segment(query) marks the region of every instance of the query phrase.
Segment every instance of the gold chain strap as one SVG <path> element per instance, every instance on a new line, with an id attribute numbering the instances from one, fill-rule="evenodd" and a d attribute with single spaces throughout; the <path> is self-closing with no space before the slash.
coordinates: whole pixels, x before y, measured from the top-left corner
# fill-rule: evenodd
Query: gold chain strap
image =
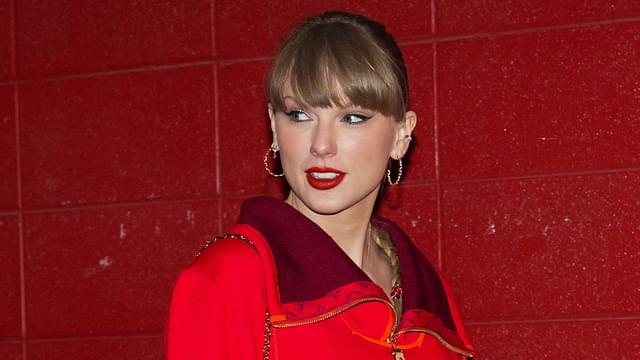
<path id="1" fill-rule="evenodd" d="M 196 252 L 195 257 L 199 257 L 208 247 L 220 240 L 229 239 L 236 239 L 240 240 L 244 242 L 255 250 L 257 251 L 255 244 L 248 238 L 241 234 L 226 234 L 222 236 L 217 236 L 212 239 L 206 240 L 201 249 Z"/>
<path id="2" fill-rule="evenodd" d="M 270 356 L 271 335 L 272 327 L 270 320 L 270 314 L 268 310 L 266 312 L 265 322 L 264 341 L 262 352 L 263 352 L 263 360 L 269 360 Z"/>

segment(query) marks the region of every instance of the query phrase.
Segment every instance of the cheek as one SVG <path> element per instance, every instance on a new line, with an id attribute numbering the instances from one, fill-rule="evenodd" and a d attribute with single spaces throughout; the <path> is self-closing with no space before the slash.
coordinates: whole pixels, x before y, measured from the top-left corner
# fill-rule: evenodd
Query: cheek
<path id="1" fill-rule="evenodd" d="M 280 118 L 276 118 L 275 129 L 277 135 L 278 145 L 281 150 L 290 148 L 296 146 L 296 142 L 299 141 L 299 137 L 294 130 L 293 126 L 288 126 L 285 119 Z"/>
<path id="2" fill-rule="evenodd" d="M 373 173 L 381 173 L 386 170 L 393 141 L 393 139 L 388 132 L 381 132 L 379 133 L 371 134 L 351 143 L 349 150 L 350 154 L 349 158 L 361 169 Z"/>
<path id="3" fill-rule="evenodd" d="M 301 134 L 290 127 L 281 125 L 280 126 L 276 125 L 278 144 L 280 150 L 279 157 L 280 155 L 280 160 L 285 170 L 304 159 L 304 157 L 308 152 L 308 143 L 305 142 L 304 138 Z"/>
<path id="4" fill-rule="evenodd" d="M 386 161 L 390 157 L 395 141 L 396 135 L 395 128 L 389 124 L 385 124 L 376 130 L 377 131 L 369 137 L 369 146 L 373 149 L 375 149 L 375 153 Z"/>

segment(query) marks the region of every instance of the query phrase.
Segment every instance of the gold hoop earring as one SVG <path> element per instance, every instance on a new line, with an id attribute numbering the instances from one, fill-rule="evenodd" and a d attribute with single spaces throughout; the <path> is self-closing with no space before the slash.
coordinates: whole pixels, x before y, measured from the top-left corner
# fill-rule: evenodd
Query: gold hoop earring
<path id="1" fill-rule="evenodd" d="M 398 159 L 398 164 L 399 162 L 398 169 L 398 173 L 396 178 L 395 181 L 392 181 L 391 176 L 391 169 L 390 166 L 387 170 L 387 180 L 389 184 L 389 185 L 394 186 L 399 184 L 402 176 L 403 170 L 403 166 L 402 159 Z"/>
<path id="2" fill-rule="evenodd" d="M 269 167 L 268 162 L 269 152 L 273 152 L 272 158 L 273 156 L 274 160 L 277 156 L 277 153 L 279 150 L 276 144 L 272 144 L 268 149 L 263 158 L 265 169 L 271 176 L 276 177 L 280 177 L 284 176 L 284 173 L 278 174 L 273 173 Z"/>

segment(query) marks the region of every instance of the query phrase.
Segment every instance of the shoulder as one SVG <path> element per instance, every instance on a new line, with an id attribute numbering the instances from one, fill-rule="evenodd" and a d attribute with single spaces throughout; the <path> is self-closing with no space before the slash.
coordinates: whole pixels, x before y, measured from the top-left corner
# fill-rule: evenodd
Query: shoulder
<path id="1" fill-rule="evenodd" d="M 230 238 L 211 242 L 192 263 L 179 275 L 173 291 L 167 328 L 167 359 L 207 359 L 230 358 L 230 353 L 239 354 L 240 358 L 247 359 L 254 349 L 258 349 L 264 326 L 265 309 L 267 304 L 263 273 L 260 258 L 255 250 L 242 240 Z M 228 344 L 237 344 L 237 349 L 230 349 Z M 247 335 L 238 338 L 237 334 Z M 211 334 L 216 334 L 212 339 Z"/>
<path id="2" fill-rule="evenodd" d="M 191 265 L 184 270 L 180 276 L 179 281 L 186 278 L 198 278 L 216 283 L 231 284 L 253 282 L 261 280 L 264 276 L 260 257 L 258 253 L 248 240 L 244 240 L 230 237 L 231 238 L 218 238 L 202 249 Z"/>

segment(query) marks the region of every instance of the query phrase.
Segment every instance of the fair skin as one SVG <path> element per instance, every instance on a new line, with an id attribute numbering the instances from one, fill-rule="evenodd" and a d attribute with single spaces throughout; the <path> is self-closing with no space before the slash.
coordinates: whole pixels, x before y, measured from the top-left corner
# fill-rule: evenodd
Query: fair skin
<path id="1" fill-rule="evenodd" d="M 390 158 L 401 159 L 408 149 L 411 134 L 416 123 L 416 114 L 411 111 L 407 112 L 403 120 L 399 121 L 375 111 L 350 105 L 344 107 L 334 106 L 328 108 L 310 107 L 290 94 L 284 94 L 285 111 L 276 111 L 269 105 L 269 113 L 274 144 L 279 148 L 282 167 L 291 189 L 286 202 L 320 226 L 358 266 L 362 265 L 364 242 L 377 195 Z M 344 174 L 338 185 L 327 189 L 319 189 L 313 186 L 313 176 L 335 177 L 335 170 Z M 319 174 L 310 169 L 326 169 Z"/>

